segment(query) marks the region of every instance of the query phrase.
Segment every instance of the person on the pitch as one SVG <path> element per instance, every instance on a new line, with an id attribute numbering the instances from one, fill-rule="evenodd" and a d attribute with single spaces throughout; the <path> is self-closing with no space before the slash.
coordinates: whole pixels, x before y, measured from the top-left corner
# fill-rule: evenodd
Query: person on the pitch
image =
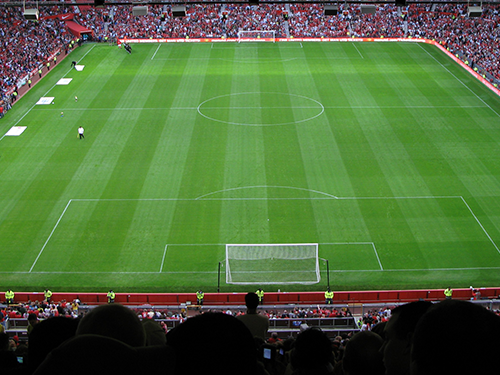
<path id="1" fill-rule="evenodd" d="M 80 139 L 85 138 L 84 135 L 84 129 L 81 125 L 78 129 L 79 140 Z"/>

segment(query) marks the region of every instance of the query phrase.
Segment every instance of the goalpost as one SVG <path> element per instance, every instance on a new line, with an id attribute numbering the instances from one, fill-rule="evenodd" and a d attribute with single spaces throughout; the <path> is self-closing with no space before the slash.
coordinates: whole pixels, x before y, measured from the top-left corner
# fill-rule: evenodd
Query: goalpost
<path id="1" fill-rule="evenodd" d="M 254 284 L 258 285 L 269 284 L 313 284 L 317 283 L 321 280 L 318 253 L 318 243 L 312 244 L 226 244 L 226 283 L 231 284 Z"/>
<path id="2" fill-rule="evenodd" d="M 238 37 L 238 43 L 245 42 L 275 42 L 276 38 L 275 37 L 275 30 L 247 30 L 249 31 L 240 30 L 237 35 Z"/>

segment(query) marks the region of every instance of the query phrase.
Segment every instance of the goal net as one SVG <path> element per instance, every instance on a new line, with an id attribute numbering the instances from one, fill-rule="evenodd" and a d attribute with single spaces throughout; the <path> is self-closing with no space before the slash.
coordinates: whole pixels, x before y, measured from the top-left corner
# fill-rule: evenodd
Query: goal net
<path id="1" fill-rule="evenodd" d="M 318 244 L 226 244 L 226 283 L 231 284 L 314 284 L 320 282 L 320 273 L 318 255 Z"/>
<path id="2" fill-rule="evenodd" d="M 251 30 L 247 31 L 239 30 L 237 36 L 238 34 L 238 43 L 245 42 L 275 42 L 275 30 Z"/>

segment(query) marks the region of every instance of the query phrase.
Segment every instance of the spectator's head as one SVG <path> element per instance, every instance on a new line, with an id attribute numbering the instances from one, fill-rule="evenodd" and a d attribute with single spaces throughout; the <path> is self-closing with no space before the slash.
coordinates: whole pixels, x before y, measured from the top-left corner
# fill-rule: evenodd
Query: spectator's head
<path id="1" fill-rule="evenodd" d="M 0 351 L 8 351 L 9 347 L 9 337 L 7 333 L 3 332 L 1 333 L 0 334 Z"/>
<path id="2" fill-rule="evenodd" d="M 51 351 L 70 338 L 74 337 L 78 326 L 78 320 L 65 317 L 54 317 L 41 321 L 35 325 L 29 336 L 28 343 L 28 367 L 35 370 Z"/>
<path id="3" fill-rule="evenodd" d="M 496 360 L 500 351 L 500 317 L 484 308 L 470 302 L 454 300 L 445 300 L 431 308 L 419 321 L 414 333 L 411 355 L 411 375 L 473 374 L 490 373 L 493 366 L 490 359 Z"/>
<path id="4" fill-rule="evenodd" d="M 316 328 L 308 328 L 300 333 L 297 337 L 294 348 L 291 354 L 291 364 L 294 370 L 299 372 L 302 374 L 325 374 L 333 371 L 334 359 L 331 342 L 324 332 Z"/>
<path id="5" fill-rule="evenodd" d="M 110 337 L 121 341 L 133 347 L 140 347 L 145 345 L 146 341 L 146 337 L 144 329 L 139 319 L 131 309 L 119 304 L 108 304 L 101 305 L 91 310 L 81 321 L 78 326 L 77 335 L 86 334 L 95 334 Z"/>
<path id="6" fill-rule="evenodd" d="M 385 371 L 382 359 L 382 354 L 380 351 L 383 341 L 379 335 L 370 331 L 364 331 L 356 334 L 349 340 L 345 348 L 343 360 L 344 375 L 362 375 L 366 374 L 377 375 L 383 375 Z"/>
<path id="7" fill-rule="evenodd" d="M 385 335 L 384 333 L 385 327 L 387 324 L 387 322 L 386 321 L 377 324 L 372 327 L 371 332 L 375 333 L 380 336 L 384 341 L 385 339 Z"/>
<path id="8" fill-rule="evenodd" d="M 399 306 L 392 311 L 391 317 L 384 329 L 385 340 L 381 350 L 387 375 L 402 375 L 409 374 L 410 370 L 410 355 L 412 335 L 417 324 L 422 315 L 432 306 L 432 302 L 418 301 Z"/>
<path id="9" fill-rule="evenodd" d="M 112 338 L 99 335 L 79 335 L 68 340 L 50 352 L 37 369 L 34 375 L 40 375 L 51 374 L 62 369 L 71 369 L 71 374 L 77 375 L 94 374 L 92 375 L 120 373 L 127 374 L 141 373 L 140 370 L 137 352 L 133 348 L 118 340 Z"/>
<path id="10" fill-rule="evenodd" d="M 257 359 L 257 353 L 253 337 L 248 329 L 241 321 L 230 315 L 219 313 L 204 313 L 188 319 L 167 333 L 167 342 L 176 352 L 175 368 L 174 375 L 184 374 L 187 368 L 191 368 L 194 364 L 199 364 L 203 372 L 208 374 L 229 375 L 239 374 L 244 375 L 260 374 Z"/>
<path id="11" fill-rule="evenodd" d="M 158 322 L 154 320 L 150 319 L 143 319 L 142 322 L 146 337 L 146 346 L 166 345 L 166 335 L 164 330 Z"/>
<path id="12" fill-rule="evenodd" d="M 246 294 L 245 299 L 245 303 L 248 309 L 257 309 L 257 308 L 259 304 L 259 298 L 256 293 L 252 292 L 250 292 Z"/>
<path id="13" fill-rule="evenodd" d="M 29 313 L 27 320 L 29 324 L 33 326 L 34 325 L 38 323 L 38 318 L 36 314 L 34 313 Z"/>

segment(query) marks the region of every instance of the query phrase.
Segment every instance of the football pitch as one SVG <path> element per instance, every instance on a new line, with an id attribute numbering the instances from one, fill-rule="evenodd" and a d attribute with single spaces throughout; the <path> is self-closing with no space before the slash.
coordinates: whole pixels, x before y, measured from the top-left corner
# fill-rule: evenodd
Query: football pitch
<path id="1" fill-rule="evenodd" d="M 132 55 L 115 46 L 89 44 L 77 49 L 17 103 L 0 122 L 0 288 L 18 291 L 102 291 L 111 288 L 118 292 L 216 292 L 219 266 L 221 291 L 273 290 L 292 291 L 325 290 L 327 282 L 327 260 L 331 287 L 336 290 L 500 286 L 500 98 L 433 46 L 420 43 L 294 43 L 177 43 L 133 45 Z M 226 244 L 318 244 L 319 282 L 303 282 L 312 265 L 293 260 L 282 263 L 274 258 L 252 262 L 236 285 L 227 280 Z M 4 135 L 13 128 L 22 132 L 19 136 Z M 85 138 L 80 140 L 76 129 L 85 128 Z M 71 69 L 71 60 L 77 60 L 81 70 Z"/>

